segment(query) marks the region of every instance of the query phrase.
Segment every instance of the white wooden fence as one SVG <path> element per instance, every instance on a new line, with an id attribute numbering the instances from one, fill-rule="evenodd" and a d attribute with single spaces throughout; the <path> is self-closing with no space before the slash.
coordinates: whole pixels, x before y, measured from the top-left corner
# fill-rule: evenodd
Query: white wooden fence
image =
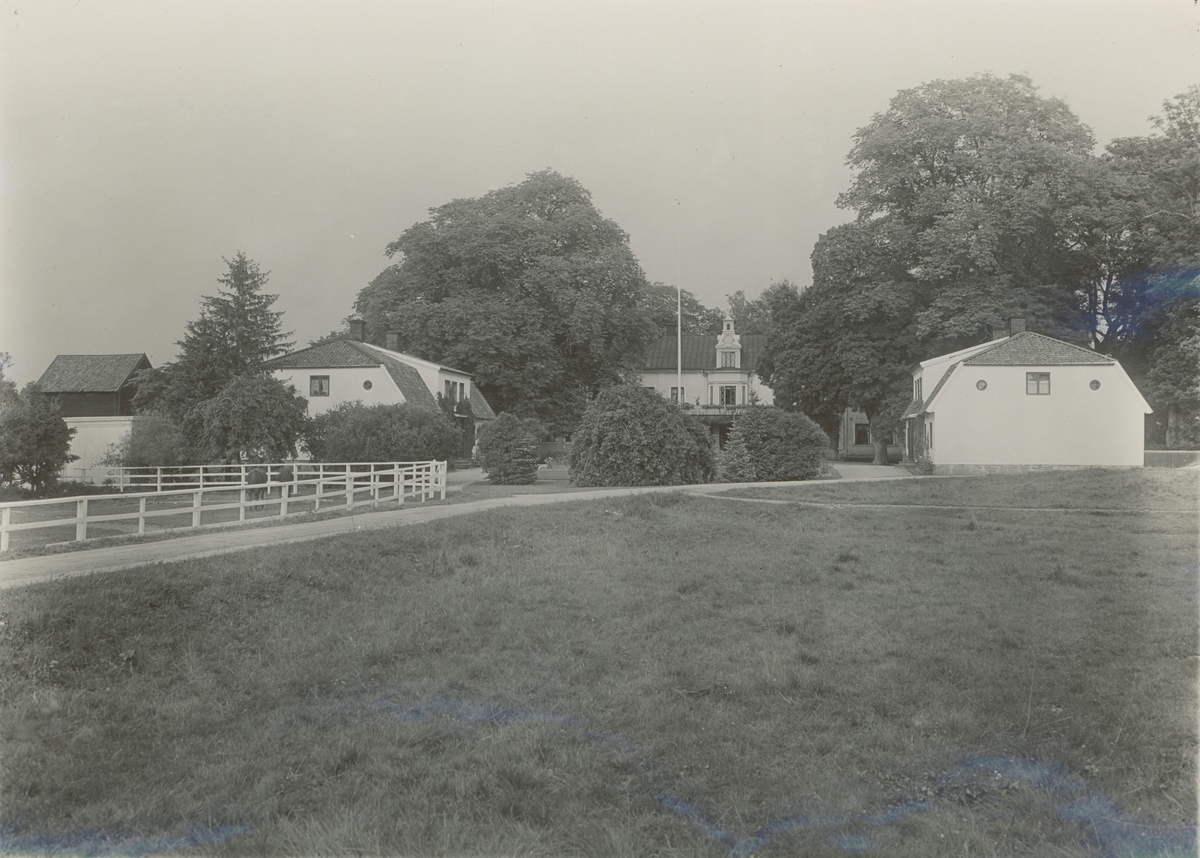
<path id="1" fill-rule="evenodd" d="M 296 463 L 243 466 L 248 470 L 260 468 L 272 474 L 270 483 L 247 484 L 240 466 L 206 466 L 192 470 L 192 488 L 171 488 L 169 469 L 122 469 L 150 471 L 129 477 L 129 491 L 111 494 L 0 503 L 0 553 L 9 550 L 11 532 L 75 525 L 74 541 L 87 541 L 89 524 L 136 521 L 136 534 L 145 534 L 148 521 L 162 517 L 191 515 L 189 524 L 160 528 L 154 532 L 214 526 L 247 520 L 247 510 L 278 508 L 276 518 L 333 508 L 349 509 L 388 502 L 404 503 L 405 498 L 446 499 L 446 461 L 393 463 Z M 73 507 L 74 516 L 60 516 L 51 511 L 56 507 Z M 286 466 L 292 469 L 290 481 L 281 482 L 275 479 Z M 213 514 L 237 509 L 237 518 Z M 117 512 L 97 512 L 101 506 L 117 507 Z M 136 500 L 137 511 L 127 508 Z M 39 518 L 48 512 L 51 519 Z"/>

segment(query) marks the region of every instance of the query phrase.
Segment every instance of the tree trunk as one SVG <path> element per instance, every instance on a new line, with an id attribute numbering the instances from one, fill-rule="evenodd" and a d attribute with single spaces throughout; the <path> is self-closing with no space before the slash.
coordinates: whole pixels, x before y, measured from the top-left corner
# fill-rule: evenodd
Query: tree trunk
<path id="1" fill-rule="evenodd" d="M 1168 406 L 1165 438 L 1166 446 L 1170 449 L 1176 449 L 1179 445 L 1180 437 L 1178 408 L 1174 403 Z"/>
<path id="2" fill-rule="evenodd" d="M 874 454 L 874 458 L 872 464 L 877 465 L 888 465 L 888 444 L 886 439 L 873 438 Z"/>

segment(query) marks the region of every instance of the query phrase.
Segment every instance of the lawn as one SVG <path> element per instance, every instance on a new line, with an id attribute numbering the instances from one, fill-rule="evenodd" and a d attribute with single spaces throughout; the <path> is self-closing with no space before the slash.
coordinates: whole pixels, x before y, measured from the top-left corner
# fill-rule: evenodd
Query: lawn
<path id="1" fill-rule="evenodd" d="M 0 620 L 0 850 L 81 853 L 520 855 L 990 855 L 1115 856 L 1196 854 L 1197 484 L 1194 473 L 1131 471 L 900 482 L 765 490 L 776 500 L 819 498 L 837 506 L 770 504 L 666 494 L 492 512 L 409 527 L 5 591 Z"/>

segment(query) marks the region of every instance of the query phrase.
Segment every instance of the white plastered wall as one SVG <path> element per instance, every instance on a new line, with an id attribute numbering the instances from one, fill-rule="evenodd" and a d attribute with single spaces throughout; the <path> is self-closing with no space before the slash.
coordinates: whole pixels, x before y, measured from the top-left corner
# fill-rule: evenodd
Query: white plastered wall
<path id="1" fill-rule="evenodd" d="M 931 406 L 934 430 L 932 457 L 935 464 L 1141 466 L 1143 462 L 1145 403 L 1120 366 L 962 366 L 956 369 Z M 1049 372 L 1050 395 L 1031 395 L 1026 393 L 1027 372 Z M 1100 381 L 1099 390 L 1091 390 L 1090 381 Z M 987 382 L 985 391 L 976 388 L 979 381 Z"/>
<path id="2" fill-rule="evenodd" d="M 276 369 L 272 375 L 280 381 L 294 385 L 298 393 L 308 399 L 308 415 L 315 417 L 344 403 L 360 401 L 366 406 L 403 403 L 405 399 L 388 372 L 381 366 L 365 367 L 302 369 Z M 311 376 L 329 376 L 329 396 L 309 396 Z M 366 381 L 371 383 L 370 391 L 363 387 Z"/>
<path id="3" fill-rule="evenodd" d="M 63 477 L 71 479 L 85 478 L 85 471 L 96 469 L 98 461 L 104 457 L 111 445 L 119 442 L 126 434 L 130 433 L 135 418 L 130 416 L 112 416 L 110 417 L 76 417 L 64 418 L 68 428 L 76 430 L 70 441 L 70 453 L 79 457 L 77 461 L 69 463 L 63 470 Z"/>
<path id="4" fill-rule="evenodd" d="M 754 373 L 747 374 L 743 371 L 732 369 L 713 369 L 706 372 L 695 370 L 685 371 L 682 375 L 685 402 L 695 405 L 699 399 L 699 406 L 715 405 L 717 399 L 716 388 L 722 385 L 745 385 L 745 391 L 739 390 L 739 404 L 746 404 L 743 397 L 748 398 L 750 391 L 755 391 L 760 405 L 773 405 L 773 391 L 762 383 Z M 642 386 L 652 387 L 665 398 L 670 399 L 671 389 L 678 386 L 678 374 L 674 371 L 643 371 L 641 381 Z M 710 386 L 714 392 L 710 402 Z"/>

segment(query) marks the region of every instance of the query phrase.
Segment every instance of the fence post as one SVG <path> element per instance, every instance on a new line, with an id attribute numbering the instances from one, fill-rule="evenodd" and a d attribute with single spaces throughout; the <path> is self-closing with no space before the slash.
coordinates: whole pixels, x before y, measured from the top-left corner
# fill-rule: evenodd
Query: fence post
<path id="1" fill-rule="evenodd" d="M 9 546 L 9 527 L 11 523 L 11 508 L 5 507 L 0 513 L 0 553 L 7 551 Z"/>
<path id="2" fill-rule="evenodd" d="M 203 489 L 197 489 L 194 493 L 193 500 L 192 527 L 199 527 L 201 523 L 201 509 Z"/>
<path id="3" fill-rule="evenodd" d="M 440 462 L 438 465 L 438 472 L 440 480 L 440 499 L 444 501 L 446 498 L 446 489 L 448 469 L 448 462 Z"/>
<path id="4" fill-rule="evenodd" d="M 281 518 L 286 516 L 287 514 L 288 499 L 290 486 L 287 484 L 281 484 L 280 489 L 280 510 L 279 514 Z"/>
<path id="5" fill-rule="evenodd" d="M 239 521 L 241 522 L 246 520 L 246 490 L 244 487 L 240 489 L 239 514 Z"/>
<path id="6" fill-rule="evenodd" d="M 162 468 L 157 466 L 156 471 L 156 491 L 160 493 L 163 489 L 162 480 Z"/>
<path id="7" fill-rule="evenodd" d="M 147 498 L 144 493 L 139 499 L 139 507 L 138 530 L 138 535 L 144 535 L 145 531 L 145 524 L 146 504 Z"/>
<path id="8" fill-rule="evenodd" d="M 86 541 L 88 499 L 85 497 L 77 500 L 77 506 L 76 541 Z"/>
<path id="9" fill-rule="evenodd" d="M 348 462 L 345 467 L 346 509 L 352 509 L 354 502 L 354 478 L 351 466 Z"/>

